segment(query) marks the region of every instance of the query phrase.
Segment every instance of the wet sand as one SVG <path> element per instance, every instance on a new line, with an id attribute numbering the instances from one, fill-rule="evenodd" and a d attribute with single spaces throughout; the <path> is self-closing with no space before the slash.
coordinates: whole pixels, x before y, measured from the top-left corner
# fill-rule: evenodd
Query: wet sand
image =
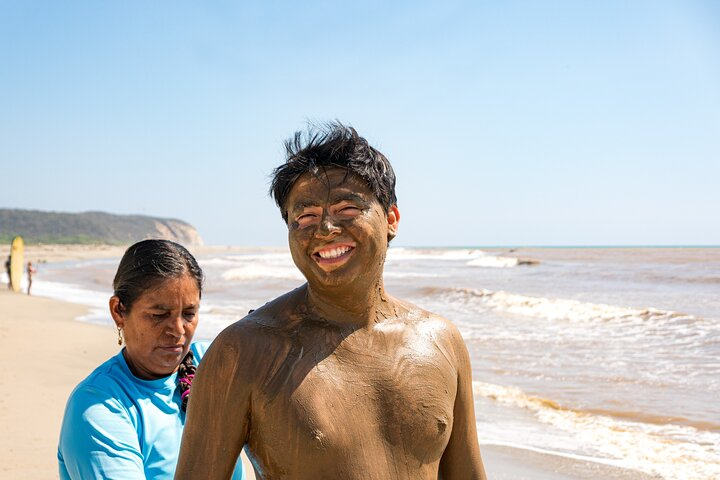
<path id="1" fill-rule="evenodd" d="M 598 463 L 570 458 L 503 446 L 487 445 L 481 445 L 481 449 L 488 479 L 493 480 L 595 480 L 599 479 L 612 480 L 658 480 L 663 477 L 649 475 L 636 471 Z"/>
<path id="2" fill-rule="evenodd" d="M 117 352 L 116 333 L 112 327 L 84 323 L 74 320 L 88 310 L 83 306 L 9 292 L 5 284 L 0 282 L 0 363 L 3 373 L 0 378 L 0 425 L 4 426 L 0 439 L 0 479 L 38 479 L 57 478 L 56 452 L 58 435 L 66 400 L 75 385 L 105 360 Z M 613 480 L 643 480 L 657 477 L 601 464 L 501 446 L 480 445 L 489 480 L 580 480 L 601 478 Z M 59 261 L 98 258 L 120 258 L 123 247 L 44 246 L 27 249 L 26 258 Z M 248 480 L 252 480 L 254 476 L 250 467 Z M 215 247 L 224 251 L 227 247 Z M 0 249 L 0 255 L 7 253 Z"/>

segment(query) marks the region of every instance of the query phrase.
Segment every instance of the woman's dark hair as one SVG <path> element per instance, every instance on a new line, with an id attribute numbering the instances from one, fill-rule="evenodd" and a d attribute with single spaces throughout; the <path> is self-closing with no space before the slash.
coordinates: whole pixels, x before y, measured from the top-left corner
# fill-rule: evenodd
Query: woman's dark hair
<path id="1" fill-rule="evenodd" d="M 328 168 L 338 168 L 345 169 L 347 173 L 356 175 L 365 181 L 386 212 L 397 203 L 395 191 L 396 178 L 392 167 L 386 157 L 372 146 L 351 127 L 335 121 L 320 127 L 310 126 L 305 134 L 299 131 L 293 137 L 285 142 L 287 162 L 273 170 L 270 194 L 280 209 L 284 220 L 288 221 L 285 203 L 294 184 L 304 173 L 309 173 L 318 178 Z"/>
<path id="2" fill-rule="evenodd" d="M 138 242 L 128 248 L 122 258 L 113 281 L 114 295 L 118 297 L 123 307 L 129 311 L 136 300 L 144 291 L 157 285 L 166 279 L 175 278 L 188 274 L 195 280 L 200 294 L 202 294 L 202 286 L 204 278 L 202 270 L 193 256 L 181 245 L 171 241 L 151 239 Z"/>

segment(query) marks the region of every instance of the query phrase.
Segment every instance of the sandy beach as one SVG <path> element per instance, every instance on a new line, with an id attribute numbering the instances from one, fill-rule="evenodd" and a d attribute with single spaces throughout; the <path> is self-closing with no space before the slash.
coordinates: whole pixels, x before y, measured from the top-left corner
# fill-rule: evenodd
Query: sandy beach
<path id="1" fill-rule="evenodd" d="M 86 307 L 60 301 L 13 293 L 3 289 L 0 293 L 0 362 L 3 366 L 3 374 L 0 378 L 0 388 L 4 393 L 0 400 L 0 421 L 4 433 L 0 438 L 0 479 L 49 479 L 58 477 L 56 455 L 59 432 L 66 401 L 74 386 L 105 360 L 117 352 L 116 334 L 113 328 L 80 322 L 74 319 L 86 312 Z M 252 469 L 246 462 L 247 479 L 254 480 Z"/>
<path id="2" fill-rule="evenodd" d="M 9 292 L 4 284 L 0 284 L 0 361 L 4 371 L 0 378 L 0 387 L 4 393 L 0 398 L 0 420 L 4 434 L 0 439 L 0 479 L 40 479 L 57 478 L 56 448 L 60 425 L 67 397 L 77 383 L 101 363 L 116 353 L 118 348 L 114 329 L 109 326 L 100 326 L 74 320 L 87 311 L 87 307 L 50 299 Z M 573 480 L 601 478 L 610 479 L 643 479 L 656 478 L 638 472 L 582 460 L 500 446 L 481 445 L 488 478 L 499 480 Z M 124 249 L 120 247 L 87 247 L 46 246 L 29 248 L 25 258 L 53 261 L 110 257 L 119 257 Z M 249 480 L 255 478 L 250 467 Z"/>
<path id="3" fill-rule="evenodd" d="M 57 478 L 57 465 L 56 452 L 60 426 L 67 398 L 74 386 L 103 361 L 117 352 L 113 328 L 79 323 L 73 319 L 86 312 L 85 307 L 53 300 L 12 293 L 4 289 L 0 293 L 0 362 L 3 366 L 3 374 L 0 378 L 0 384 L 3 394 L 0 398 L 0 422 L 3 426 L 3 434 L 0 438 L 0 476 L 5 479 L 40 479 Z"/>

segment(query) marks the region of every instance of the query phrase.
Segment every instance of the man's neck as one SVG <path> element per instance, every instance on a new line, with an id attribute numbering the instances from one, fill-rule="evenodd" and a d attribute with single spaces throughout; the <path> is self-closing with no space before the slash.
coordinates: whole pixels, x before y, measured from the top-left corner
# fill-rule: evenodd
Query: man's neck
<path id="1" fill-rule="evenodd" d="M 309 283 L 306 287 L 307 306 L 311 314 L 328 323 L 355 329 L 369 328 L 390 315 L 394 315 L 394 303 L 385 291 L 382 278 L 366 288 L 313 288 Z"/>

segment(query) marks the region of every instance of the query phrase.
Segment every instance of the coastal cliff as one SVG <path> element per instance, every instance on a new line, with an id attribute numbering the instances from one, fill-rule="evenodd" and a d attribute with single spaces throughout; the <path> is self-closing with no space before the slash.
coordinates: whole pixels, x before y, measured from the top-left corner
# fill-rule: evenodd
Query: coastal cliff
<path id="1" fill-rule="evenodd" d="M 26 243 L 87 244 L 94 243 L 123 245 L 149 238 L 159 238 L 171 240 L 187 246 L 203 246 L 203 241 L 196 229 L 191 225 L 181 220 L 135 215 L 118 215 L 100 212 L 69 213 L 14 209 L 0 209 L 0 242 L 7 242 L 16 235 L 22 235 Z"/>

